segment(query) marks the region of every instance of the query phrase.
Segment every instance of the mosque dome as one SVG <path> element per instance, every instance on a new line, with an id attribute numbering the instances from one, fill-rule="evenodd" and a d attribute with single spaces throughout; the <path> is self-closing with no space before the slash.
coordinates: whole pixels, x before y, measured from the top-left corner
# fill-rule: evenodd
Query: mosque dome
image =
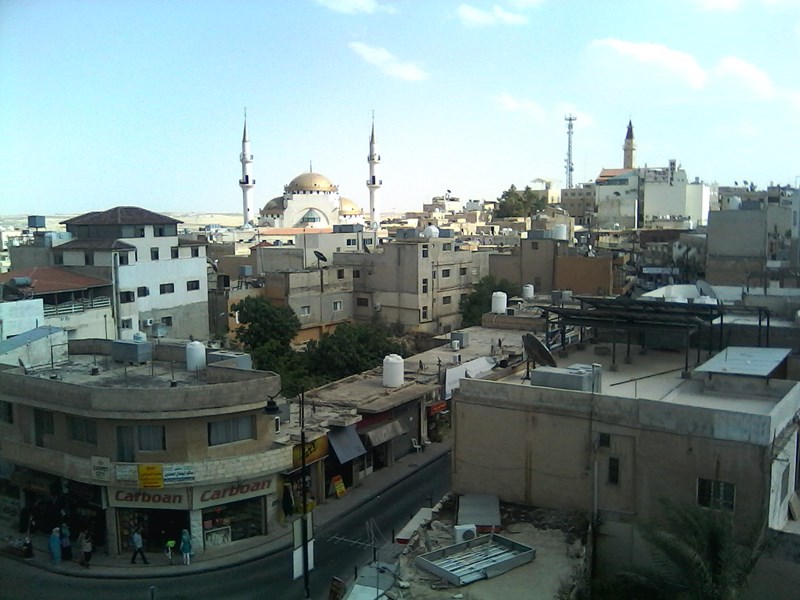
<path id="1" fill-rule="evenodd" d="M 327 192 L 334 192 L 338 191 L 338 186 L 334 185 L 327 177 L 318 173 L 310 172 L 305 172 L 295 177 L 286 187 L 286 191 L 290 193 Z"/>
<path id="2" fill-rule="evenodd" d="M 345 215 L 359 215 L 363 213 L 362 208 L 350 199 L 344 197 L 340 197 L 340 207 L 339 214 L 344 216 Z"/>
<path id="3" fill-rule="evenodd" d="M 269 213 L 284 212 L 284 207 L 283 203 L 284 199 L 283 196 L 279 196 L 272 199 L 266 204 L 261 212 L 265 214 Z"/>

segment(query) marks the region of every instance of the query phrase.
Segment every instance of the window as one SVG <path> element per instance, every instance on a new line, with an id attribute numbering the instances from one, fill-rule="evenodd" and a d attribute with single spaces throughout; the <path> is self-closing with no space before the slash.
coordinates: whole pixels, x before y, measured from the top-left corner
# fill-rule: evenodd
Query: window
<path id="1" fill-rule="evenodd" d="M 191 249 L 191 257 L 196 258 L 200 257 L 200 251 L 199 247 L 195 246 L 194 245 Z"/>
<path id="2" fill-rule="evenodd" d="M 160 284 L 160 294 L 167 294 L 174 293 L 174 284 L 172 283 L 168 283 L 164 284 Z"/>
<path id="3" fill-rule="evenodd" d="M 135 228 L 134 235 L 133 237 L 137 237 L 141 238 L 145 237 L 145 231 L 144 227 L 140 226 Z"/>
<path id="4" fill-rule="evenodd" d="M 131 303 L 135 301 L 135 296 L 134 292 L 130 291 L 120 292 L 120 303 L 122 304 L 127 303 Z"/>
<path id="5" fill-rule="evenodd" d="M 338 269 L 337 272 L 337 279 L 342 280 L 340 279 L 344 279 L 345 275 L 344 269 Z"/>
<path id="6" fill-rule="evenodd" d="M 191 280 L 186 282 L 187 291 L 192 291 L 199 290 L 200 288 L 200 284 L 199 280 Z"/>
<path id="7" fill-rule="evenodd" d="M 87 266 L 93 266 L 94 264 L 94 255 L 91 251 L 88 251 L 84 252 L 84 265 Z"/>
<path id="8" fill-rule="evenodd" d="M 620 483 L 619 470 L 619 458 L 615 457 L 609 457 L 608 464 L 608 483 L 611 484 L 617 485 Z"/>
<path id="9" fill-rule="evenodd" d="M 150 249 L 150 259 L 154 261 L 159 260 L 159 249 L 156 247 Z"/>
<path id="10" fill-rule="evenodd" d="M 444 296 L 442 299 L 442 303 L 446 305 L 451 304 L 452 302 L 452 297 L 450 296 Z"/>
<path id="11" fill-rule="evenodd" d="M 121 322 L 121 328 L 124 329 L 132 329 L 133 325 L 133 322 L 131 318 L 126 318 L 128 319 L 122 319 Z"/>
<path id="12" fill-rule="evenodd" d="M 697 502 L 701 506 L 714 509 L 718 509 L 722 508 L 733 511 L 734 510 L 735 488 L 734 484 L 721 481 L 698 478 L 697 493 Z"/>
<path id="13" fill-rule="evenodd" d="M 62 265 L 64 264 L 64 260 L 63 253 L 59 252 L 54 252 L 53 256 L 54 264 L 57 265 Z"/>
<path id="14" fill-rule="evenodd" d="M 171 258 L 176 260 L 179 256 L 179 248 L 176 246 L 174 246 L 170 248 L 171 254 Z"/>
<path id="15" fill-rule="evenodd" d="M 173 236 L 175 234 L 170 231 L 172 228 L 165 226 L 154 226 L 154 237 L 163 237 L 167 236 L 171 234 L 171 232 Z"/>
<path id="16" fill-rule="evenodd" d="M 427 294 L 428 292 L 428 284 L 429 280 L 426 278 L 425 277 L 422 281 L 422 292 L 423 294 Z"/>
<path id="17" fill-rule="evenodd" d="M 137 288 L 137 296 L 140 297 L 145 297 L 149 295 L 149 288 L 145 286 L 141 286 Z"/>
<path id="18" fill-rule="evenodd" d="M 781 501 L 787 497 L 789 490 L 790 468 L 790 464 L 787 464 L 784 469 L 782 474 L 781 487 L 781 496 L 780 494 Z"/>
<path id="19" fill-rule="evenodd" d="M 360 278 L 360 270 L 354 270 L 353 273 L 353 277 L 356 278 Z"/>
<path id="20" fill-rule="evenodd" d="M 225 444 L 248 439 L 255 439 L 255 434 L 254 417 L 250 415 L 225 420 L 208 422 L 208 445 L 213 446 Z"/>
<path id="21" fill-rule="evenodd" d="M 143 425 L 137 427 L 137 434 L 138 450 L 145 451 L 162 451 L 166 449 L 165 440 L 165 427 L 156 425 Z"/>
<path id="22" fill-rule="evenodd" d="M 346 241 L 346 245 L 349 246 L 356 246 L 357 244 L 357 240 L 352 238 L 348 238 Z"/>
<path id="23" fill-rule="evenodd" d="M 369 305 L 369 299 L 367 298 L 362 298 L 360 297 L 356 299 L 356 305 L 360 307 L 368 307 Z"/>
<path id="24" fill-rule="evenodd" d="M 341 311 L 343 308 L 343 302 L 341 301 L 334 301 L 333 304 L 333 310 L 336 311 Z"/>
<path id="25" fill-rule="evenodd" d="M 451 243 L 444 243 L 443 246 L 443 251 L 452 251 L 453 249 L 453 244 Z"/>
<path id="26" fill-rule="evenodd" d="M 459 270 L 459 276 L 466 276 L 467 274 L 467 268 L 465 267 L 461 267 Z"/>
<path id="27" fill-rule="evenodd" d="M 598 447 L 610 448 L 611 444 L 611 438 L 609 433 L 599 433 Z"/>
<path id="28" fill-rule="evenodd" d="M 129 262 L 129 253 L 127 252 L 120 252 L 118 255 L 119 261 L 119 265 L 123 266 L 131 264 Z"/>
<path id="29" fill-rule="evenodd" d="M 281 418 L 277 416 L 275 417 L 274 418 L 274 433 L 280 433 L 281 429 Z"/>
<path id="30" fill-rule="evenodd" d="M 451 270 L 449 269 L 443 269 L 442 272 L 442 276 L 443 278 L 447 278 L 450 277 Z"/>
<path id="31" fill-rule="evenodd" d="M 161 323 L 166 326 L 172 326 L 173 324 L 173 320 L 172 316 L 165 316 L 161 318 Z"/>
<path id="32" fill-rule="evenodd" d="M 96 423 L 92 420 L 80 417 L 68 416 L 67 421 L 69 433 L 72 440 L 88 444 L 97 445 L 97 440 Z"/>
<path id="33" fill-rule="evenodd" d="M 428 318 L 428 308 L 427 306 L 423 306 L 421 312 L 422 316 L 422 320 L 427 320 Z"/>
<path id="34" fill-rule="evenodd" d="M 39 447 L 44 447 L 44 435 L 54 435 L 54 421 L 52 412 L 39 409 L 34 409 L 34 429 L 35 445 Z"/>
<path id="35" fill-rule="evenodd" d="M 311 313 L 311 309 L 310 305 L 305 305 L 307 306 L 301 306 L 300 311 L 300 316 L 309 316 Z"/>
<path id="36" fill-rule="evenodd" d="M 13 405 L 8 402 L 0 400 L 0 421 L 10 424 L 13 424 Z"/>
<path id="37" fill-rule="evenodd" d="M 423 244 L 422 247 L 422 258 L 428 258 L 429 254 L 429 245 L 427 244 Z"/>
<path id="38" fill-rule="evenodd" d="M 540 249 L 539 248 L 539 243 L 537 242 L 531 242 L 531 249 L 536 250 Z"/>

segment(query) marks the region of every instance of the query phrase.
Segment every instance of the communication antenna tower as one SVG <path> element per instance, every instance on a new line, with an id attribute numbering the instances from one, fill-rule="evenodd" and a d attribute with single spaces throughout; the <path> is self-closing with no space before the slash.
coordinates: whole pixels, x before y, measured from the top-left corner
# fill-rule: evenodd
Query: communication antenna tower
<path id="1" fill-rule="evenodd" d="M 565 169 L 566 173 L 566 187 L 569 189 L 573 187 L 572 175 L 574 170 L 573 164 L 572 151 L 573 124 L 578 118 L 572 114 L 571 114 L 565 116 L 565 121 L 567 121 L 567 131 L 568 141 L 567 156 L 565 161 L 566 165 Z"/>

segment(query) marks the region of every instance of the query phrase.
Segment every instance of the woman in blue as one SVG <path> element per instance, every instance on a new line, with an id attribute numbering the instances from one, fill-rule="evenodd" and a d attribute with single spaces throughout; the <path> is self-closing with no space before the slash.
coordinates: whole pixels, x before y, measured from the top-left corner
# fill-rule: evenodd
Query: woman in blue
<path id="1" fill-rule="evenodd" d="M 49 547 L 53 564 L 58 564 L 61 562 L 62 552 L 60 528 L 54 527 L 49 540 Z"/>
<path id="2" fill-rule="evenodd" d="M 183 563 L 188 566 L 190 564 L 192 548 L 191 539 L 189 532 L 185 529 L 183 529 L 181 538 L 180 547 L 181 552 L 183 556 Z"/>

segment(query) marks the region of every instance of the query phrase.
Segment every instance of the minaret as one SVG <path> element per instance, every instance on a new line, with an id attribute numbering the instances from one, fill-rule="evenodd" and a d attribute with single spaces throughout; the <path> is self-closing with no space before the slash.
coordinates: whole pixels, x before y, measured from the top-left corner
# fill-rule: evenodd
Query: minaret
<path id="1" fill-rule="evenodd" d="M 245 117 L 242 144 L 242 151 L 240 155 L 240 160 L 242 167 L 242 178 L 238 181 L 243 193 L 243 226 L 246 227 L 256 221 L 256 217 L 253 198 L 253 189 L 255 182 L 252 171 L 253 156 L 250 152 L 250 142 L 247 128 L 246 115 L 245 111 Z"/>
<path id="2" fill-rule="evenodd" d="M 370 227 L 374 230 L 378 230 L 380 225 L 380 211 L 376 199 L 376 191 L 382 186 L 382 180 L 378 179 L 376 174 L 377 166 L 380 162 L 380 156 L 377 152 L 376 145 L 374 125 L 374 113 L 370 138 L 368 162 L 369 164 L 369 178 L 366 183 L 369 190 L 370 202 L 369 200 L 370 212 Z"/>
<path id="3" fill-rule="evenodd" d="M 632 123 L 629 119 L 625 141 L 623 147 L 624 153 L 623 168 L 628 169 L 634 169 L 634 152 L 636 147 L 635 144 Z"/>

